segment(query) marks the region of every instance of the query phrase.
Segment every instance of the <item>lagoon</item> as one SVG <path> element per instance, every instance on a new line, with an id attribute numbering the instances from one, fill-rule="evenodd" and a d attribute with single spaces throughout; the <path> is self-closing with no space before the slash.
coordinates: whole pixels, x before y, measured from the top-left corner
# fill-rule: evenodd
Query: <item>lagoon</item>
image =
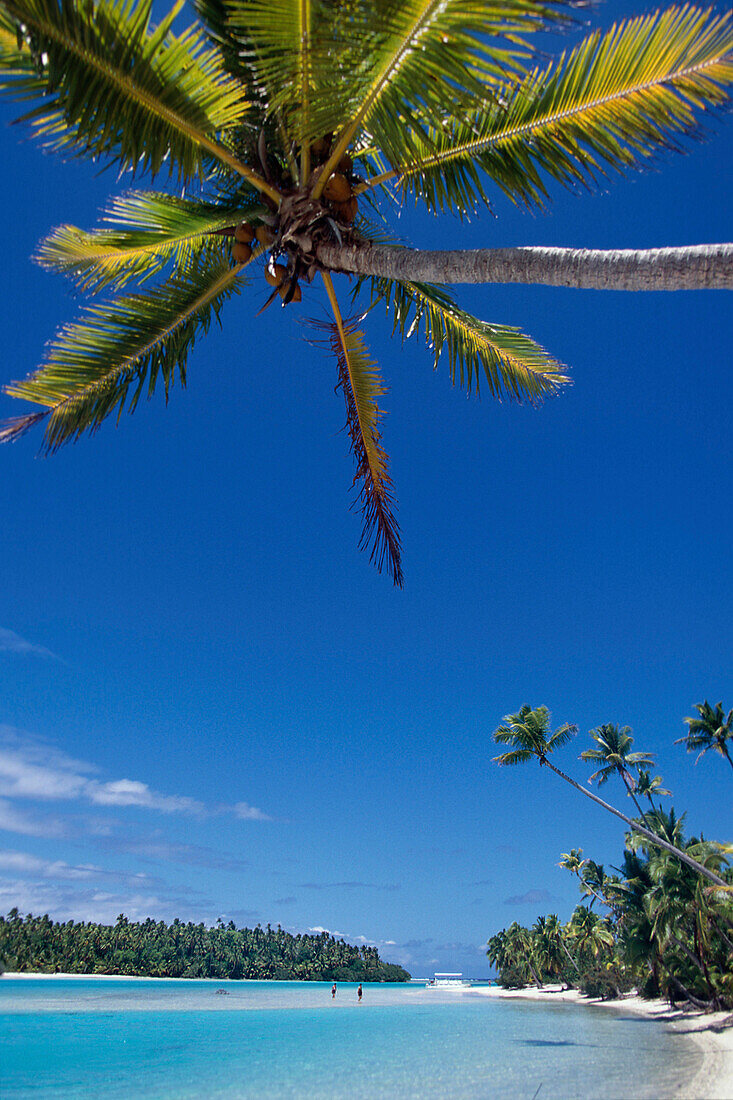
<path id="1" fill-rule="evenodd" d="M 340 983 L 335 1001 L 330 996 L 331 983 L 169 980 L 92 977 L 5 978 L 0 979 L 1 1094 L 5 1100 L 92 1098 L 102 1100 L 192 1100 L 196 1098 L 339 1098 L 488 1097 L 500 1100 L 598 1098 L 641 1100 L 674 1096 L 699 1070 L 703 1055 L 691 1041 L 667 1031 L 662 1024 L 622 1011 L 563 1003 L 549 1004 L 492 999 L 477 991 L 445 992 L 412 985 L 365 984 L 363 1004 L 357 1003 L 356 984 Z"/>

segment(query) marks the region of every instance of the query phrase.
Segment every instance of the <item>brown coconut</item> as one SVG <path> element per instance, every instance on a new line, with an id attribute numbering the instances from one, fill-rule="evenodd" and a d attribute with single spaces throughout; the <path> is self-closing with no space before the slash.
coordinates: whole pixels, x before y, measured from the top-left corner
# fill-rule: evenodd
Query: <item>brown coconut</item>
<path id="1" fill-rule="evenodd" d="M 232 257 L 237 264 L 247 263 L 251 259 L 252 253 L 252 247 L 248 244 L 237 241 L 232 248 Z"/>
<path id="2" fill-rule="evenodd" d="M 263 223 L 263 224 L 258 225 L 255 231 L 255 236 L 258 242 L 264 247 L 270 247 L 274 242 L 275 236 L 271 228 Z"/>
<path id="3" fill-rule="evenodd" d="M 351 186 L 345 176 L 340 173 L 336 173 L 329 178 L 325 186 L 323 193 L 326 199 L 337 203 L 344 203 L 351 197 Z"/>
<path id="4" fill-rule="evenodd" d="M 234 235 L 237 242 L 249 244 L 254 240 L 255 236 L 254 228 L 248 223 L 242 222 L 235 228 Z"/>
<path id="5" fill-rule="evenodd" d="M 284 266 L 276 263 L 273 268 L 267 266 L 265 269 L 265 278 L 269 285 L 280 287 L 287 274 L 287 268 Z"/>

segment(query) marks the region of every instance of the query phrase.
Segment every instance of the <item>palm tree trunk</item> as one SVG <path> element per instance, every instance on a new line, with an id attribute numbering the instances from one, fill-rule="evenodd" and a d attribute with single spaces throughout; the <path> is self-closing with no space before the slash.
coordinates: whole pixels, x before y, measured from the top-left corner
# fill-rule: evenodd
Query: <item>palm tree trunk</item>
<path id="1" fill-rule="evenodd" d="M 622 771 L 620 774 L 628 793 L 632 799 L 646 827 L 651 830 L 651 828 L 644 812 L 637 799 L 633 789 L 627 779 L 625 774 Z"/>
<path id="2" fill-rule="evenodd" d="M 461 283 L 524 283 L 607 290 L 733 289 L 733 243 L 636 250 L 602 250 L 536 246 L 471 250 L 431 251 L 359 243 L 348 245 L 322 244 L 317 250 L 317 259 L 329 270 L 384 277 L 404 282 Z"/>
<path id="3" fill-rule="evenodd" d="M 617 817 L 624 821 L 631 829 L 639 833 L 656 846 L 664 849 L 675 855 L 684 863 L 716 884 L 724 887 L 728 885 L 724 880 L 682 851 L 652 832 L 644 826 L 634 821 L 587 789 L 583 787 L 555 766 L 546 758 L 540 758 L 540 764 L 547 766 L 577 790 Z"/>

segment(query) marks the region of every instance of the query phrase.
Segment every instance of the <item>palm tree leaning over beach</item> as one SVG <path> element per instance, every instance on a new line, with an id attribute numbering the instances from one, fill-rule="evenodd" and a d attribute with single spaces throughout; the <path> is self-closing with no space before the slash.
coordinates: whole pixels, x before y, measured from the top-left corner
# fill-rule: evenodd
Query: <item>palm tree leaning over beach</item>
<path id="1" fill-rule="evenodd" d="M 695 708 L 698 712 L 698 718 L 688 717 L 683 720 L 688 726 L 688 733 L 682 738 L 678 739 L 675 743 L 684 743 L 689 752 L 700 750 L 696 762 L 709 750 L 716 751 L 727 759 L 733 769 L 733 763 L 728 746 L 733 744 L 733 709 L 725 715 L 721 701 L 714 708 L 706 701 L 700 704 L 696 704 Z"/>
<path id="2" fill-rule="evenodd" d="M 723 878 L 666 839 L 639 822 L 634 821 L 587 789 L 582 786 L 554 765 L 547 757 L 556 750 L 569 742 L 577 732 L 577 726 L 567 722 L 550 734 L 550 712 L 544 705 L 534 709 L 525 703 L 518 713 L 505 716 L 502 724 L 494 732 L 494 740 L 499 744 L 513 746 L 510 750 L 492 759 L 501 766 L 514 766 L 536 758 L 541 766 L 547 767 L 578 791 L 626 823 L 632 831 L 648 842 L 673 854 L 685 864 L 717 885 L 727 889 L 728 885 Z"/>
<path id="3" fill-rule="evenodd" d="M 568 379 L 554 357 L 514 327 L 477 320 L 434 283 L 516 281 L 631 289 L 733 286 L 733 244 L 624 253 L 535 248 L 423 253 L 395 246 L 386 218 L 393 204 L 416 198 L 432 212 L 466 213 L 491 204 L 492 188 L 529 207 L 543 207 L 551 179 L 569 187 L 638 166 L 696 133 L 701 112 L 726 102 L 733 77 L 733 18 L 693 7 L 674 7 L 593 33 L 555 62 L 546 63 L 541 34 L 572 23 L 573 0 L 379 0 L 194 0 L 199 23 L 179 33 L 173 29 L 185 0 L 153 27 L 150 0 L 0 0 L 0 89 L 36 106 L 24 117 L 47 147 L 163 183 L 163 190 L 140 189 L 112 199 L 96 232 L 61 225 L 42 242 L 36 258 L 44 266 L 71 276 L 83 291 L 127 292 L 86 310 L 58 334 L 37 372 L 5 390 L 42 408 L 7 423 L 1 437 L 10 440 L 45 419 L 44 448 L 51 452 L 156 389 L 185 381 L 187 354 L 230 298 L 241 291 L 259 260 L 274 297 L 296 304 L 313 278 L 323 283 L 332 316 L 315 330 L 335 358 L 337 388 L 342 392 L 363 517 L 361 544 L 399 586 L 403 578 L 392 482 L 381 438 L 383 382 L 360 329 L 364 304 L 350 318 L 335 290 L 333 273 L 357 272 L 367 305 L 382 302 L 401 338 L 420 333 L 437 363 L 443 350 L 454 384 L 534 403 L 557 393 Z"/>

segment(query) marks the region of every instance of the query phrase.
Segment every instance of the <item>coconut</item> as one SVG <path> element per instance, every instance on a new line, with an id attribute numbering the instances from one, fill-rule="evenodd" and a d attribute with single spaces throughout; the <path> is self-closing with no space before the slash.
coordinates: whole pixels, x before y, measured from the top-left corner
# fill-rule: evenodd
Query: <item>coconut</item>
<path id="1" fill-rule="evenodd" d="M 302 299 L 302 292 L 300 286 L 296 283 L 290 301 L 295 302 L 300 302 Z M 289 284 L 282 284 L 279 288 L 279 293 L 284 302 L 288 294 L 289 288 Z"/>
<path id="2" fill-rule="evenodd" d="M 232 257 L 237 264 L 247 263 L 251 259 L 252 253 L 252 247 L 248 244 L 237 241 L 232 248 Z"/>
<path id="3" fill-rule="evenodd" d="M 272 245 L 275 239 L 274 234 L 271 228 L 263 223 L 263 224 L 258 225 L 255 231 L 255 236 L 258 242 L 264 247 L 268 247 Z"/>
<path id="4" fill-rule="evenodd" d="M 272 268 L 268 266 L 265 269 L 265 278 L 269 285 L 279 287 L 282 283 L 287 274 L 287 269 L 284 265 L 276 264 Z"/>
<path id="5" fill-rule="evenodd" d="M 341 158 L 337 166 L 339 172 L 346 174 L 351 172 L 353 165 L 353 161 L 350 155 L 346 152 Z"/>
<path id="6" fill-rule="evenodd" d="M 334 173 L 327 182 L 323 192 L 324 196 L 327 200 L 339 203 L 345 202 L 351 197 L 351 187 L 348 181 L 344 175 L 340 173 Z"/>
<path id="7" fill-rule="evenodd" d="M 252 226 L 248 223 L 242 221 L 235 229 L 234 234 L 236 241 L 243 243 L 249 244 L 255 239 L 255 232 Z"/>
<path id="8" fill-rule="evenodd" d="M 347 225 L 351 225 L 355 219 L 358 209 L 358 202 L 356 196 L 353 195 L 345 202 L 334 204 L 336 214 L 340 221 Z"/>

